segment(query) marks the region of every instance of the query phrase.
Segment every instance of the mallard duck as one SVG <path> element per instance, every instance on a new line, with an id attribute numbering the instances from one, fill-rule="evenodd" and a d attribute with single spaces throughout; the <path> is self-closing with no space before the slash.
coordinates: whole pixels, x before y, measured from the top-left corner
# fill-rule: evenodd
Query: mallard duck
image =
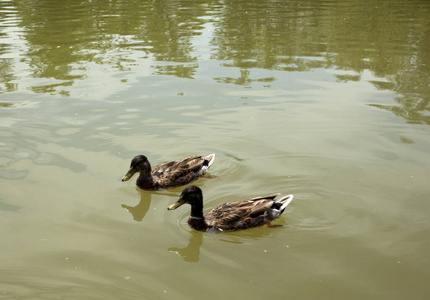
<path id="1" fill-rule="evenodd" d="M 189 226 L 196 230 L 205 231 L 211 231 L 215 230 L 222 231 L 231 231 L 245 229 L 260 226 L 266 224 L 270 227 L 270 222 L 279 217 L 284 211 L 286 207 L 293 199 L 293 195 L 284 196 L 278 200 L 274 200 L 279 194 L 275 194 L 267 196 L 251 198 L 247 200 L 225 203 L 219 205 L 215 207 L 207 214 L 203 216 L 203 197 L 201 189 L 193 185 L 185 188 L 182 192 L 177 202 L 169 206 L 167 210 L 173 210 L 186 203 L 191 205 L 191 213 L 188 222 Z"/>
<path id="2" fill-rule="evenodd" d="M 164 189 L 181 186 L 187 184 L 205 174 L 215 159 L 215 154 L 204 155 L 198 155 L 192 156 L 179 160 L 161 164 L 151 170 L 151 166 L 146 156 L 142 155 L 138 155 L 133 158 L 130 165 L 130 168 L 126 174 L 122 179 L 122 181 L 127 181 L 137 172 L 141 173 L 137 179 L 136 184 L 139 188 L 147 190 L 155 190 Z"/>

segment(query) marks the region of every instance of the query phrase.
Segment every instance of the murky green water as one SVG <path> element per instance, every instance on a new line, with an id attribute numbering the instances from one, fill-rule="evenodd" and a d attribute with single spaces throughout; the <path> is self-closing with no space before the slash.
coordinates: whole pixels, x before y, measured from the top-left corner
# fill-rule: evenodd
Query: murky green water
<path id="1" fill-rule="evenodd" d="M 0 146 L 0 299 L 264 299 L 425 299 L 430 292 L 429 281 L 430 183 L 430 2 L 414 0 L 316 1 L 30 1 L 0 1 Z M 135 189 L 134 181 L 120 182 L 133 156 L 142 153 L 154 164 L 203 152 L 217 154 L 211 173 L 220 179 L 201 179 L 195 183 L 204 190 L 206 210 L 220 203 L 276 192 L 295 194 L 295 199 L 274 228 L 263 227 L 241 232 L 214 234 L 196 232 L 187 227 L 188 206 L 168 213 L 167 206 L 175 201 L 182 188 L 161 192 L 145 192 Z"/>

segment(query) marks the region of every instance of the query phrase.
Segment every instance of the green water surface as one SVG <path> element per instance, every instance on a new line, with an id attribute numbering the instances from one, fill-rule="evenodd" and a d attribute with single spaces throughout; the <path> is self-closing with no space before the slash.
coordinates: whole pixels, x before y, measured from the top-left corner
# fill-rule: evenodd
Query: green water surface
<path id="1" fill-rule="evenodd" d="M 421 0 L 322 0 L 152 1 L 0 0 L 0 299 L 424 299 L 429 296 L 430 210 L 430 1 Z M 153 193 L 137 189 L 133 181 L 121 182 L 133 156 L 144 153 L 153 165 L 199 153 L 217 153 L 210 172 L 216 179 L 200 179 L 194 183 L 203 189 L 205 211 L 221 203 L 274 193 L 295 194 L 295 198 L 273 228 L 263 227 L 237 232 L 216 234 L 197 232 L 188 227 L 189 206 L 167 212 L 166 207 L 176 201 L 182 187 Z"/>

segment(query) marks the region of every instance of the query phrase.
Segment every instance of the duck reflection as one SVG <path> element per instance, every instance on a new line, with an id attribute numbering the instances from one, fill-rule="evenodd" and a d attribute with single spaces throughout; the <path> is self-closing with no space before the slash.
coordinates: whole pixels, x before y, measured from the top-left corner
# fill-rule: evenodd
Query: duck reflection
<path id="1" fill-rule="evenodd" d="M 140 191 L 141 198 L 139 203 L 135 206 L 129 206 L 125 204 L 120 205 L 125 209 L 132 214 L 134 220 L 139 222 L 142 221 L 149 209 L 151 202 L 151 198 L 152 194 L 149 192 Z"/>
<path id="2" fill-rule="evenodd" d="M 176 198 L 174 197 L 177 197 L 177 193 L 168 191 L 162 191 L 164 192 L 156 191 L 158 192 L 149 191 L 145 191 L 141 189 L 137 188 L 136 189 L 140 194 L 140 202 L 135 206 L 130 206 L 125 204 L 121 204 L 121 208 L 122 207 L 132 214 L 134 220 L 140 222 L 141 222 L 147 213 L 150 207 L 152 196 L 153 194 Z"/>
<path id="3" fill-rule="evenodd" d="M 187 246 L 183 248 L 172 247 L 168 248 L 168 251 L 177 253 L 184 261 L 192 263 L 194 262 L 198 262 L 200 257 L 200 248 L 203 242 L 203 232 L 199 231 L 192 230 L 190 233 L 191 233 L 191 237 L 190 238 Z"/>
<path id="4" fill-rule="evenodd" d="M 278 230 L 287 226 L 285 222 L 282 224 L 277 224 L 270 227 L 266 226 L 259 227 L 244 231 L 228 232 L 208 232 L 193 230 L 190 231 L 191 236 L 190 236 L 187 247 L 182 248 L 176 247 L 172 247 L 168 248 L 168 252 L 173 252 L 179 255 L 184 261 L 192 263 L 199 262 L 200 258 L 200 248 L 203 243 L 203 234 L 209 234 L 211 239 L 215 239 L 221 242 L 237 244 L 241 244 L 248 243 L 253 240 L 257 240 L 261 238 L 266 237 L 270 235 L 275 234 Z"/>

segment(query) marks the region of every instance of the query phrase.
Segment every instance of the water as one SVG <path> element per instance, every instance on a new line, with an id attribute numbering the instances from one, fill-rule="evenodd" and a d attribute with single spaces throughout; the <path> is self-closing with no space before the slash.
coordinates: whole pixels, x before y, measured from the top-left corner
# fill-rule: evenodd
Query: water
<path id="1" fill-rule="evenodd" d="M 317 299 L 423 299 L 428 295 L 429 267 L 429 154 L 430 4 L 426 1 L 201 1 L 0 1 L 0 200 L 1 236 L 0 294 L 2 299 L 191 299 L 198 297 L 248 299 L 266 298 Z M 145 154 L 153 165 L 197 153 L 217 153 L 210 173 L 219 179 L 201 179 L 195 183 L 203 189 L 206 211 L 219 203 L 278 192 L 295 194 L 295 198 L 274 228 L 263 227 L 239 232 L 217 234 L 194 232 L 186 224 L 190 209 L 185 206 L 171 212 L 165 209 L 176 200 L 182 188 L 159 192 L 138 191 L 133 180 L 120 182 L 135 154 Z"/>

